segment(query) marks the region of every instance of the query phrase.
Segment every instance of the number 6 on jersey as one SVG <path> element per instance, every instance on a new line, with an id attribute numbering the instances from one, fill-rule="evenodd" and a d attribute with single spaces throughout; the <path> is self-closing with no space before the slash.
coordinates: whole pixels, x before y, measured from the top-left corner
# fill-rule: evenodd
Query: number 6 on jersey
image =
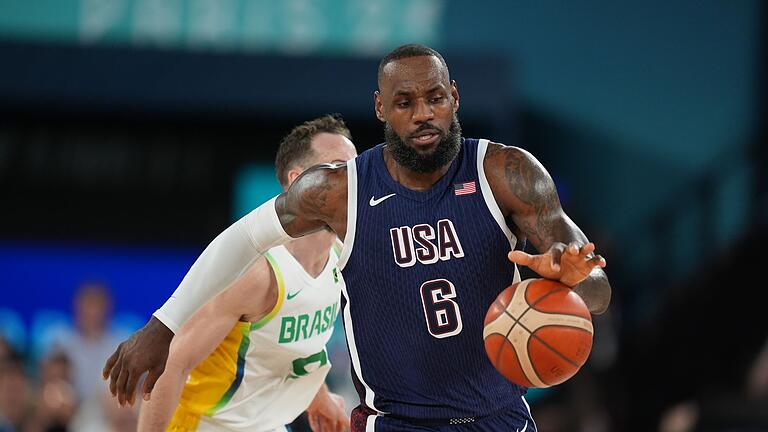
<path id="1" fill-rule="evenodd" d="M 445 338 L 459 334 L 462 330 L 462 322 L 459 308 L 457 303 L 451 299 L 456 298 L 456 293 L 454 285 L 450 281 L 443 279 L 435 279 L 423 283 L 420 288 L 420 292 L 428 330 L 431 335 L 436 338 Z"/>

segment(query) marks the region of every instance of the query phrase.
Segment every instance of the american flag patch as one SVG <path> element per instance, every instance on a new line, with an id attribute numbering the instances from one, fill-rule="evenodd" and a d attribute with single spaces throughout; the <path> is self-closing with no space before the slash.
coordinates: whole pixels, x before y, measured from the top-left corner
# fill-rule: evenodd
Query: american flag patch
<path id="1" fill-rule="evenodd" d="M 474 180 L 470 182 L 460 183 L 454 184 L 454 193 L 456 196 L 472 194 L 476 192 L 476 185 Z"/>

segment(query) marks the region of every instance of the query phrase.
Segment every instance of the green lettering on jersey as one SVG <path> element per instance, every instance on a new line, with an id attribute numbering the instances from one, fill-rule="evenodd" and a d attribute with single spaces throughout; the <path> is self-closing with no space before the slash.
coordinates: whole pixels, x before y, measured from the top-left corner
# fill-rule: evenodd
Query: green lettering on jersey
<path id="1" fill-rule="evenodd" d="M 332 306 L 329 306 L 324 309 L 323 314 L 323 321 L 321 329 L 321 332 L 325 332 L 328 328 L 331 323 L 331 318 Z"/>
<path id="2" fill-rule="evenodd" d="M 314 314 L 312 324 L 310 329 L 310 333 L 309 337 L 310 337 L 314 334 L 318 334 L 322 333 L 320 328 L 322 319 L 321 314 L 322 310 L 317 310 Z"/>
<path id="3" fill-rule="evenodd" d="M 331 322 L 334 324 L 337 318 L 338 306 L 338 302 L 336 303 L 334 303 L 332 307 L 332 318 Z"/>
<path id="4" fill-rule="evenodd" d="M 297 325 L 297 329 L 294 341 L 298 341 L 300 338 L 307 339 L 307 334 L 306 329 L 309 318 L 308 314 L 302 314 L 298 316 Z"/>
<path id="5" fill-rule="evenodd" d="M 324 347 L 323 350 L 307 357 L 294 360 L 292 364 L 292 372 L 285 379 L 295 379 L 308 374 L 317 370 L 328 363 L 327 353 Z"/>
<path id="6" fill-rule="evenodd" d="M 291 316 L 286 316 L 282 318 L 280 334 L 279 339 L 279 343 L 288 343 L 292 341 L 294 337 L 295 329 L 295 318 Z"/>
<path id="7" fill-rule="evenodd" d="M 278 339 L 278 343 L 282 344 L 295 342 L 313 337 L 332 330 L 338 313 L 338 302 L 321 309 L 312 312 L 312 319 L 310 323 L 310 314 L 302 314 L 294 316 L 285 316 L 281 318 L 281 327 Z"/>

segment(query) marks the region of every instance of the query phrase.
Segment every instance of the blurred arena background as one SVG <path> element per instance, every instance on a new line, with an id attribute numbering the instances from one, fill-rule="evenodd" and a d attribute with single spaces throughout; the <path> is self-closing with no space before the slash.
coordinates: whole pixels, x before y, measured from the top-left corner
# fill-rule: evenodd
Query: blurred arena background
<path id="1" fill-rule="evenodd" d="M 555 178 L 564 207 L 606 257 L 615 295 L 609 313 L 596 319 L 596 344 L 586 367 L 567 384 L 529 394 L 539 431 L 768 431 L 768 326 L 764 255 L 768 217 L 766 137 L 766 4 L 757 0 L 607 2 L 598 0 L 521 2 L 427 0 L 0 0 L 0 374 L 0 430 L 133 430 L 136 413 L 107 399 L 99 375 L 105 358 L 119 340 L 143 324 L 173 290 L 206 243 L 238 217 L 279 191 L 272 164 L 279 138 L 301 121 L 333 111 L 343 114 L 360 152 L 384 140 L 372 106 L 378 59 L 400 43 L 428 43 L 443 53 L 461 93 L 460 118 L 465 135 L 524 147 L 538 157 Z M 329 385 L 355 403 L 344 340 L 338 324 L 330 351 L 334 366 Z M 307 430 L 300 418 L 294 430 Z"/>

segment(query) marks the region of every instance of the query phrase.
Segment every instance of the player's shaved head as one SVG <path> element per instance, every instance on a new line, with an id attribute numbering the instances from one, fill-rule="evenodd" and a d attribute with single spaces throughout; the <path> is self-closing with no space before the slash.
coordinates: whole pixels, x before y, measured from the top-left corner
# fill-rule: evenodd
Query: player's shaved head
<path id="1" fill-rule="evenodd" d="M 419 44 L 407 44 L 396 48 L 386 55 L 381 61 L 378 68 L 378 84 L 380 89 L 382 80 L 385 75 L 386 66 L 395 61 L 406 58 L 428 56 L 432 56 L 438 59 L 444 71 L 446 82 L 450 82 L 450 77 L 447 64 L 441 54 L 435 50 L 427 46 Z"/>

